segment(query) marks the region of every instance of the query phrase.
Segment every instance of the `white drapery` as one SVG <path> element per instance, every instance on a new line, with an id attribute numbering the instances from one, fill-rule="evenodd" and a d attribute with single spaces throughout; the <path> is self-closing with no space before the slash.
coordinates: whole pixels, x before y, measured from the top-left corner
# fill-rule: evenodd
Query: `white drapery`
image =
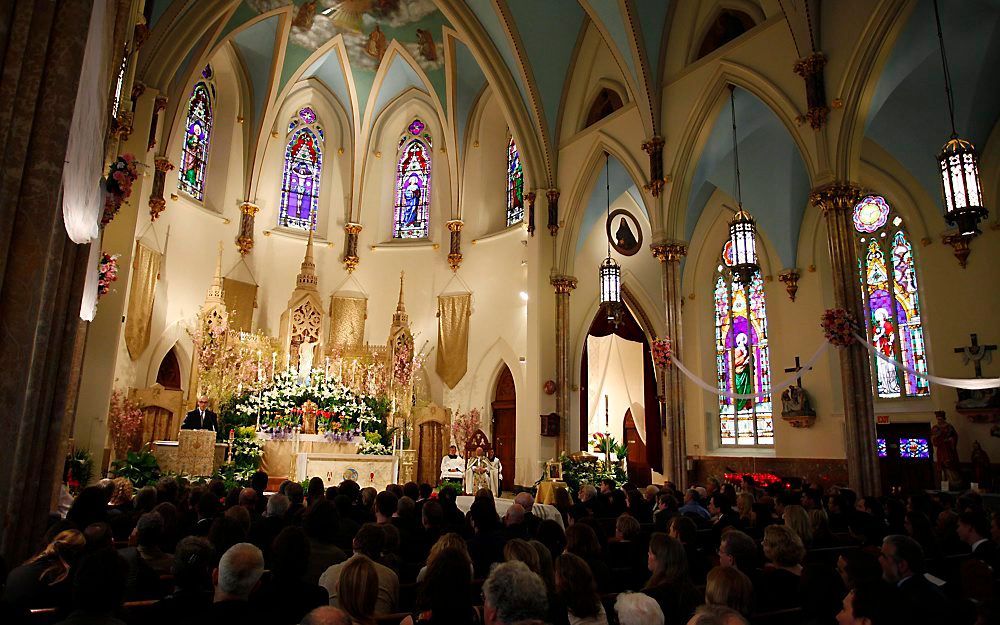
<path id="1" fill-rule="evenodd" d="M 107 10 L 109 3 L 105 0 L 94 2 L 90 20 L 79 85 L 70 129 L 63 175 L 63 214 L 66 231 L 71 240 L 79 244 L 91 242 L 98 238 L 103 204 L 103 194 L 100 184 L 103 166 L 103 150 L 107 119 L 107 98 L 109 57 L 112 38 L 113 14 Z M 95 262 L 88 270 L 96 276 L 97 266 Z"/>
<path id="2" fill-rule="evenodd" d="M 623 424 L 625 412 L 630 409 L 640 440 L 646 442 L 643 383 L 644 379 L 643 347 L 641 343 L 624 339 L 615 334 L 602 337 L 588 336 L 587 341 L 588 365 L 588 437 L 607 430 L 618 443 L 624 442 Z M 605 395 L 609 407 L 607 425 L 605 421 Z"/>
<path id="3" fill-rule="evenodd" d="M 93 321 L 96 314 L 98 302 L 98 287 L 99 275 L 98 266 L 101 256 L 101 251 L 100 246 L 96 240 L 91 245 L 90 253 L 88 259 L 88 265 L 82 297 L 80 315 L 81 319 L 85 321 Z"/>

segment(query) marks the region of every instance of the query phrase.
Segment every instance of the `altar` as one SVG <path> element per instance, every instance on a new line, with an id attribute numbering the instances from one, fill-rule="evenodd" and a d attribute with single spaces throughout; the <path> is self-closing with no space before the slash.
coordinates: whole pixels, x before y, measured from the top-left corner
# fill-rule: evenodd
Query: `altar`
<path id="1" fill-rule="evenodd" d="M 301 452 L 296 455 L 295 480 L 300 482 L 313 477 L 321 477 L 327 486 L 337 485 L 344 480 L 356 481 L 362 488 L 371 486 L 381 491 L 389 484 L 396 483 L 398 474 L 398 458 L 393 455 L 378 456 L 374 455 L 362 455 L 350 453 L 321 453 Z"/>
<path id="2" fill-rule="evenodd" d="M 321 434 L 312 434 L 292 433 L 280 435 L 271 434 L 266 432 L 258 432 L 258 439 L 262 445 L 262 454 L 260 462 L 260 469 L 271 475 L 295 475 L 297 470 L 297 455 L 302 453 L 309 454 L 316 453 L 349 455 L 356 454 L 359 445 L 352 441 L 334 441 Z"/>

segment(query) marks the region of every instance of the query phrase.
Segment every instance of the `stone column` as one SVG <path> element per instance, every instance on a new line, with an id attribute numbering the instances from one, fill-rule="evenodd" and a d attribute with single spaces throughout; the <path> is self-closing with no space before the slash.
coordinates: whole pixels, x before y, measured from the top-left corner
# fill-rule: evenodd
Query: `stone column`
<path id="1" fill-rule="evenodd" d="M 254 244 L 254 230 L 255 216 L 259 210 L 259 206 L 249 201 L 244 201 L 240 206 L 240 220 L 238 236 L 235 241 L 238 250 L 241 256 L 246 256 L 252 251 Z"/>
<path id="2" fill-rule="evenodd" d="M 550 189 L 545 193 L 548 201 L 548 221 L 547 225 L 551 236 L 556 236 L 559 229 L 559 217 L 558 202 L 560 195 L 560 191 L 557 189 Z"/>
<path id="3" fill-rule="evenodd" d="M 569 300 L 571 292 L 576 288 L 578 282 L 575 277 L 560 275 L 550 277 L 550 283 L 555 289 L 556 355 L 556 408 L 560 421 L 556 452 L 557 456 L 564 451 L 568 451 L 567 447 L 569 423 L 568 415 L 570 404 L 570 384 L 569 313 Z"/>
<path id="4" fill-rule="evenodd" d="M 862 345 L 856 343 L 846 348 L 838 348 L 841 371 L 845 424 L 845 447 L 850 487 L 860 495 L 871 495 L 879 492 L 880 483 L 875 441 L 876 436 L 873 403 L 873 393 L 868 352 Z M 846 310 L 860 326 L 864 317 L 863 303 L 859 285 L 857 260 L 852 221 L 852 210 L 863 194 L 858 186 L 849 182 L 837 182 L 812 191 L 810 202 L 822 211 L 826 222 L 833 279 L 835 305 Z"/>
<path id="5" fill-rule="evenodd" d="M 165 182 L 165 177 L 168 172 L 174 169 L 173 165 L 167 157 L 159 156 L 154 159 L 154 169 L 150 195 L 148 199 L 150 217 L 152 221 L 155 221 L 165 209 L 166 204 L 164 196 Z M 155 99 L 158 103 L 159 98 Z M 156 118 L 154 114 L 154 122 Z"/>
<path id="6" fill-rule="evenodd" d="M 664 398 L 666 407 L 663 431 L 666 439 L 665 452 L 667 457 L 664 467 L 668 479 L 672 479 L 679 490 L 687 486 L 687 461 L 686 432 L 681 374 L 677 368 L 669 367 L 663 373 Z M 663 294 L 667 336 L 671 340 L 673 353 L 680 353 L 682 345 L 681 307 L 683 298 L 680 287 L 680 263 L 687 253 L 686 243 L 665 241 L 650 246 L 654 256 L 661 261 Z"/>
<path id="7" fill-rule="evenodd" d="M 0 384 L 0 438 L 5 446 L 0 454 L 0 550 L 8 563 L 19 564 L 39 546 L 60 484 L 67 445 L 67 408 L 74 404 L 69 392 L 74 346 L 80 323 L 79 313 L 89 246 L 72 244 L 63 225 L 62 198 L 54 181 L 61 180 L 93 0 L 67 0 L 59 2 L 18 2 L 15 9 L 0 11 L 0 29 L 4 44 L 4 69 L 0 77 L 0 134 L 8 148 L 0 154 L 0 290 L 0 362 L 4 363 Z"/>
<path id="8" fill-rule="evenodd" d="M 450 232 L 450 244 L 448 258 L 449 265 L 453 271 L 457 271 L 463 260 L 463 255 L 461 249 L 461 233 L 464 223 L 462 220 L 457 219 L 446 222 L 446 226 Z"/>
<path id="9" fill-rule="evenodd" d="M 349 273 L 354 271 L 359 263 L 358 248 L 358 236 L 363 227 L 360 223 L 348 222 L 345 226 L 346 239 L 345 242 L 345 252 L 343 258 L 343 262 L 346 268 Z"/>
<path id="10" fill-rule="evenodd" d="M 534 236 L 535 228 L 535 206 L 536 194 L 532 191 L 525 194 L 525 199 L 527 211 L 527 229 L 530 236 Z"/>

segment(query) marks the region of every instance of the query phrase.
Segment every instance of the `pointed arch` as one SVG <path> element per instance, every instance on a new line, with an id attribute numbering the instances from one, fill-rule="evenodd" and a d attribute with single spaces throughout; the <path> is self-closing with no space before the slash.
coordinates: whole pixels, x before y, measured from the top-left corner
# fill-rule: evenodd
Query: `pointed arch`
<path id="1" fill-rule="evenodd" d="M 393 239 L 427 239 L 429 234 L 431 186 L 432 144 L 430 133 L 425 132 L 426 124 L 417 117 L 407 127 L 399 143 L 395 183 L 393 230 Z"/>
<path id="2" fill-rule="evenodd" d="M 523 221 L 524 215 L 524 175 L 517 146 L 512 134 L 508 140 L 507 153 L 506 190 L 506 225 L 509 227 Z"/>
<path id="3" fill-rule="evenodd" d="M 313 108 L 309 106 L 301 107 L 289 122 L 287 130 L 287 139 L 284 157 L 279 209 L 279 226 L 307 230 L 315 230 L 318 219 L 320 187 L 323 167 L 323 149 L 325 133 Z"/>
<path id="4" fill-rule="evenodd" d="M 212 80 L 212 65 L 206 65 L 202 72 L 202 79 L 195 84 L 189 97 L 185 124 L 179 173 L 179 189 L 198 201 L 204 200 L 205 176 L 207 170 L 213 123 L 213 101 L 215 89 Z"/>

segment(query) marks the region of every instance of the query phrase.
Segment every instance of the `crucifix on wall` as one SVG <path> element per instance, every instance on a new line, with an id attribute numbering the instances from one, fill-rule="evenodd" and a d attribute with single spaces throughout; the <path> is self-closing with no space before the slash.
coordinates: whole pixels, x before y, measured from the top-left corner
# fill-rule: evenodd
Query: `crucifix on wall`
<path id="1" fill-rule="evenodd" d="M 800 374 L 803 369 L 799 357 L 795 355 L 795 367 L 783 369 L 787 373 L 796 373 L 796 384 L 788 387 L 781 393 L 782 411 L 782 418 L 796 428 L 810 427 L 815 421 L 816 413 L 811 407 L 809 399 L 802 387 Z"/>
<path id="2" fill-rule="evenodd" d="M 962 355 L 963 365 L 967 365 L 970 361 L 974 364 L 976 378 L 982 378 L 982 365 L 984 361 L 989 364 L 992 358 L 991 352 L 997 350 L 997 345 L 993 344 L 989 345 L 979 345 L 977 334 L 973 333 L 969 335 L 971 344 L 972 345 L 954 348 L 954 352 Z"/>

